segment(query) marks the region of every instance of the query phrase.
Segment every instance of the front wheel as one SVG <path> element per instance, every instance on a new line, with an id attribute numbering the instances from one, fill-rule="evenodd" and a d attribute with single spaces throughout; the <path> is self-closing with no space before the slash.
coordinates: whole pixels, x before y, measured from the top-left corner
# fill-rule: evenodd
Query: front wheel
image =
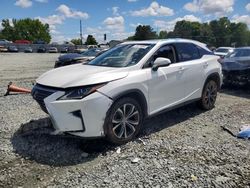
<path id="1" fill-rule="evenodd" d="M 115 144 L 123 144 L 127 142 L 132 140 L 139 132 L 140 131 L 143 119 L 143 115 L 141 107 L 137 101 L 135 99 L 131 98 L 122 98 L 115 102 L 112 106 L 109 113 L 108 112 L 108 117 L 106 117 L 105 128 L 106 136 L 109 141 Z"/>
<path id="2" fill-rule="evenodd" d="M 218 89 L 217 83 L 213 80 L 210 80 L 206 82 L 205 85 L 203 89 L 202 96 L 200 101 L 200 105 L 202 109 L 206 110 L 210 110 L 210 109 L 214 108 L 215 103 L 216 101 Z"/>

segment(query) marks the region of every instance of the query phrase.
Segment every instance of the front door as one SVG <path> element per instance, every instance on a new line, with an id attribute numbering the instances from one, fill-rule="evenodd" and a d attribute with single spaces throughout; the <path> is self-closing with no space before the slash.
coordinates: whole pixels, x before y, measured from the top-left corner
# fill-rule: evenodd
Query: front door
<path id="1" fill-rule="evenodd" d="M 185 87 L 185 70 L 182 64 L 176 63 L 176 54 L 174 49 L 171 45 L 167 45 L 160 48 L 152 57 L 149 61 L 153 62 L 157 57 L 161 57 L 170 59 L 172 63 L 166 67 L 161 67 L 156 71 L 151 70 L 153 69 L 148 68 L 147 72 L 148 76 L 149 100 L 149 115 L 153 114 L 165 109 L 166 108 L 174 106 L 180 103 L 184 100 L 186 92 Z"/>

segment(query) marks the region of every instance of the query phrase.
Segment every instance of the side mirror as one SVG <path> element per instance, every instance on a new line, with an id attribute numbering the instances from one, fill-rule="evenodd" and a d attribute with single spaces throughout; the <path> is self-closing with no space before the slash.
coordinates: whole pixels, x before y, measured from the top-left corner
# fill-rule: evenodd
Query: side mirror
<path id="1" fill-rule="evenodd" d="M 157 58 L 154 62 L 152 69 L 153 71 L 157 71 L 159 67 L 165 67 L 170 65 L 171 63 L 170 59 L 166 58 L 158 57 L 160 58 Z"/>

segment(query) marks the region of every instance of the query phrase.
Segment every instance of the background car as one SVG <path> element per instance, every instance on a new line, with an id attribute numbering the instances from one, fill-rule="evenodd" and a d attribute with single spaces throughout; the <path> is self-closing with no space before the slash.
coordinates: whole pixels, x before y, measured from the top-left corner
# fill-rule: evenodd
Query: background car
<path id="1" fill-rule="evenodd" d="M 6 47 L 2 46 L 0 46 L 0 52 L 8 52 L 8 49 Z"/>
<path id="2" fill-rule="evenodd" d="M 69 49 L 68 47 L 63 47 L 60 52 L 63 53 L 68 53 Z"/>
<path id="3" fill-rule="evenodd" d="M 223 83 L 226 85 L 235 84 L 239 85 L 243 85 L 250 84 L 250 47 L 242 47 L 240 48 L 236 48 L 221 61 L 223 74 Z"/>
<path id="4" fill-rule="evenodd" d="M 235 48 L 229 47 L 221 47 L 217 48 L 214 52 L 214 54 L 220 56 L 222 58 L 224 58 L 227 54 L 232 52 L 234 49 Z"/>
<path id="5" fill-rule="evenodd" d="M 82 53 L 88 50 L 87 48 L 76 48 L 74 51 L 74 53 Z"/>
<path id="6" fill-rule="evenodd" d="M 55 47 L 50 47 L 48 51 L 50 53 L 57 53 L 58 51 L 59 50 Z"/>
<path id="7" fill-rule="evenodd" d="M 98 55 L 104 52 L 102 49 L 98 48 L 93 48 L 95 49 L 91 49 L 80 54 L 75 53 L 71 54 L 67 54 L 65 55 L 59 56 L 58 60 L 55 63 L 55 68 L 68 65 L 74 64 L 81 63 L 89 61 L 93 59 Z"/>
<path id="8" fill-rule="evenodd" d="M 12 42 L 5 39 L 0 39 L 0 45 L 3 45 L 12 43 Z"/>
<path id="9" fill-rule="evenodd" d="M 36 40 L 32 43 L 35 44 L 46 44 L 46 42 L 42 40 Z"/>
<path id="10" fill-rule="evenodd" d="M 89 49 L 98 48 L 98 45 L 88 45 L 87 48 Z"/>
<path id="11" fill-rule="evenodd" d="M 22 39 L 23 40 L 17 40 L 13 42 L 16 44 L 31 44 L 32 42 L 31 41 Z"/>
<path id="12" fill-rule="evenodd" d="M 9 46 L 8 48 L 8 52 L 18 52 L 19 51 L 17 47 L 15 46 Z"/>
<path id="13" fill-rule="evenodd" d="M 41 46 L 37 49 L 37 53 L 45 53 L 46 52 L 46 48 L 42 46 Z"/>
<path id="14" fill-rule="evenodd" d="M 26 47 L 24 50 L 25 53 L 32 53 L 33 51 L 34 50 L 30 47 Z"/>

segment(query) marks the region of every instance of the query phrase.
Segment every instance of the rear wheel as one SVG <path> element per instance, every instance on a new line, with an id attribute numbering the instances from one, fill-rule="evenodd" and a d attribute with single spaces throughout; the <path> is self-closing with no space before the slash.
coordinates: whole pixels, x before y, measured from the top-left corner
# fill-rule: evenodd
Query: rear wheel
<path id="1" fill-rule="evenodd" d="M 127 142 L 132 140 L 139 132 L 140 131 L 143 119 L 143 115 L 142 110 L 138 102 L 132 98 L 122 98 L 117 101 L 113 104 L 111 108 L 108 116 L 106 119 L 105 128 L 106 136 L 108 140 L 115 144 L 123 144 Z"/>
<path id="2" fill-rule="evenodd" d="M 209 110 L 213 108 L 214 108 L 215 103 L 216 101 L 218 89 L 218 87 L 217 83 L 213 80 L 208 80 L 210 81 L 207 81 L 203 89 L 202 96 L 201 101 L 200 99 L 200 104 L 201 108 L 205 110 Z"/>

